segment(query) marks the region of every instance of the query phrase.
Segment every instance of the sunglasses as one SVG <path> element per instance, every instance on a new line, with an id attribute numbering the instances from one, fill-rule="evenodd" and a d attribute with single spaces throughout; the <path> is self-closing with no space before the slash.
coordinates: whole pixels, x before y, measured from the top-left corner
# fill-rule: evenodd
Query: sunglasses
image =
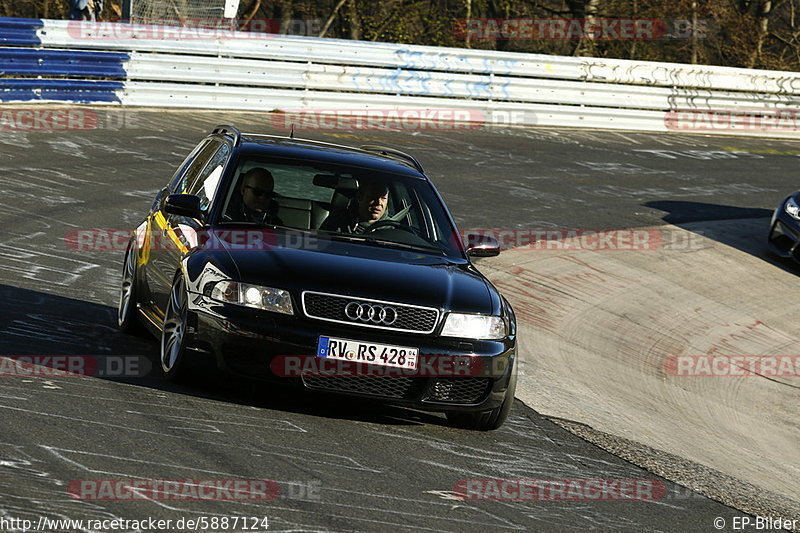
<path id="1" fill-rule="evenodd" d="M 255 196 L 260 197 L 270 196 L 272 194 L 272 190 L 264 189 L 262 188 L 245 185 L 245 189 L 250 189 Z"/>

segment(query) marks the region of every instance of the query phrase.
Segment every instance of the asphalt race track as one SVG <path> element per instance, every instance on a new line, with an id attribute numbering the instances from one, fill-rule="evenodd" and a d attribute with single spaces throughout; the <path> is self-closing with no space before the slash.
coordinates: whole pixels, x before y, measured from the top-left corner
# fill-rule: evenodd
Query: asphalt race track
<path id="1" fill-rule="evenodd" d="M 753 440 L 731 438 L 727 428 L 744 422 L 734 396 L 721 395 L 709 403 L 706 385 L 685 385 L 686 396 L 644 398 L 650 385 L 625 369 L 626 386 L 613 382 L 613 370 L 629 368 L 622 358 L 605 375 L 594 371 L 604 362 L 564 357 L 572 345 L 596 353 L 627 342 L 620 351 L 654 350 L 645 330 L 627 329 L 613 336 L 609 292 L 584 280 L 584 310 L 553 299 L 547 306 L 565 321 L 542 324 L 521 286 L 546 283 L 529 272 L 559 272 L 558 252 L 509 251 L 478 264 L 510 297 L 524 325 L 522 382 L 510 421 L 497 432 L 481 433 L 449 428 L 442 416 L 263 387 L 207 373 L 190 386 L 167 384 L 155 371 L 139 377 L 0 377 L 0 519 L 149 519 L 196 519 L 202 517 L 267 517 L 270 531 L 603 531 L 658 532 L 755 531 L 755 527 L 733 527 L 741 517 L 799 518 L 798 378 L 768 392 L 780 401 L 757 405 L 765 426 L 752 428 Z M 664 261 L 673 272 L 672 285 L 681 283 L 681 264 L 703 269 L 719 279 L 747 257 L 735 283 L 720 283 L 732 303 L 758 319 L 770 303 L 791 305 L 800 270 L 767 257 L 762 242 L 772 208 L 795 188 L 800 142 L 698 136 L 556 130 L 468 129 L 451 131 L 349 132 L 297 132 L 301 136 L 346 144 L 388 144 L 417 155 L 439 188 L 462 229 L 633 228 L 678 228 L 714 244 L 701 249 L 700 264 L 685 254 L 643 256 L 618 252 L 606 265 L 620 279 Z M 0 355 L 142 356 L 142 361 L 157 361 L 157 341 L 122 335 L 115 330 L 115 310 L 122 251 L 77 251 L 65 239 L 70 231 L 90 228 L 127 229 L 135 227 L 178 163 L 216 123 L 232 123 L 247 131 L 279 133 L 267 114 L 97 110 L 97 127 L 80 131 L 0 133 Z M 452 493 L 459 481 L 473 479 L 652 480 L 665 486 L 665 494 L 641 501 L 463 501 Z M 69 497 L 76 480 L 143 479 L 268 479 L 278 483 L 281 493 L 273 500 L 198 501 L 145 499 L 89 500 Z M 653 322 L 681 336 L 681 299 Z M 690 452 L 680 449 L 679 425 L 699 435 Z M 640 323 L 651 319 L 645 304 L 625 308 Z M 732 408 L 708 415 L 690 407 L 712 403 Z M 651 308 L 670 300 L 636 293 Z M 791 351 L 793 330 L 780 338 L 783 354 Z M 781 307 L 780 319 L 790 327 L 793 308 Z M 627 306 L 626 291 L 616 291 L 612 303 Z M 688 409 L 657 408 L 666 401 L 682 402 Z M 738 477 L 735 458 L 751 465 Z M 703 427 L 691 425 L 691 416 L 705 417 Z M 558 329 L 572 315 L 584 320 Z M 762 394 L 751 379 L 751 400 Z M 763 277 L 772 293 L 757 290 Z M 770 455 L 771 434 L 780 443 Z M 696 296 L 711 282 L 690 289 Z"/>

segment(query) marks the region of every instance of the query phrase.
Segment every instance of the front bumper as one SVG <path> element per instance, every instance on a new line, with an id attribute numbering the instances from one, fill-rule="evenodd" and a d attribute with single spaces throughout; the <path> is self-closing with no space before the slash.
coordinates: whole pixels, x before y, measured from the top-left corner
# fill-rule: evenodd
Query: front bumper
<path id="1" fill-rule="evenodd" d="M 775 211 L 772 218 L 768 236 L 768 246 L 771 252 L 781 257 L 792 258 L 796 261 L 800 262 L 800 222 L 789 215 L 784 209 L 784 202 Z"/>
<path id="2" fill-rule="evenodd" d="M 329 323 L 303 317 L 298 309 L 293 317 L 232 305 L 216 303 L 198 294 L 190 294 L 190 308 L 194 317 L 187 341 L 191 348 L 212 353 L 219 367 L 237 376 L 292 384 L 312 390 L 352 396 L 367 397 L 394 404 L 431 411 L 483 411 L 502 405 L 512 372 L 516 372 L 516 339 L 514 335 L 497 341 L 452 339 L 429 335 L 418 335 Z M 429 373 L 422 377 L 393 374 L 389 376 L 321 376 L 283 377 L 275 373 L 272 364 L 278 357 L 315 357 L 319 336 L 337 337 L 375 343 L 419 348 L 419 359 L 452 358 L 471 361 L 469 372 Z"/>

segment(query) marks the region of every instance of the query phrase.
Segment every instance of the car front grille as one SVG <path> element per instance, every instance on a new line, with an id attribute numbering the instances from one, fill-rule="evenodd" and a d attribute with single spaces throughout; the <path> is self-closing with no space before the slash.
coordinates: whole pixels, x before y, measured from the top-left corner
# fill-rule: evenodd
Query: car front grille
<path id="1" fill-rule="evenodd" d="M 436 380 L 428 396 L 427 400 L 446 402 L 471 404 L 472 403 L 477 403 L 482 400 L 486 393 L 490 382 L 489 378 L 459 377 L 454 378 L 441 378 Z"/>
<path id="2" fill-rule="evenodd" d="M 394 303 L 307 291 L 302 294 L 304 312 L 308 317 L 338 323 L 396 331 L 412 332 L 425 334 L 434 332 L 439 318 L 439 313 L 438 309 Z M 348 317 L 345 310 L 349 303 L 363 304 L 369 306 L 392 308 L 396 313 L 396 320 L 389 325 L 377 322 L 354 320 Z"/>
<path id="3" fill-rule="evenodd" d="M 405 377 L 324 377 L 303 376 L 303 381 L 306 387 L 313 389 L 335 391 L 378 396 L 386 398 L 401 399 L 409 398 L 413 393 L 414 383 L 413 378 Z"/>

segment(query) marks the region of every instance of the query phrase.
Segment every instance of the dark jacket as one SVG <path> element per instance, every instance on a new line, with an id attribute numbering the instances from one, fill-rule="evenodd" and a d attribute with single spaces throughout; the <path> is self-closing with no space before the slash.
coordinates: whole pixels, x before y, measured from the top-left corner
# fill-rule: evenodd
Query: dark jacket
<path id="1" fill-rule="evenodd" d="M 234 193 L 229 206 L 225 213 L 224 218 L 230 221 L 252 222 L 256 223 L 278 225 L 284 225 L 277 213 L 279 205 L 275 198 L 271 199 L 269 207 L 266 211 L 260 212 L 251 209 L 246 206 L 242 198 L 238 193 Z"/>

